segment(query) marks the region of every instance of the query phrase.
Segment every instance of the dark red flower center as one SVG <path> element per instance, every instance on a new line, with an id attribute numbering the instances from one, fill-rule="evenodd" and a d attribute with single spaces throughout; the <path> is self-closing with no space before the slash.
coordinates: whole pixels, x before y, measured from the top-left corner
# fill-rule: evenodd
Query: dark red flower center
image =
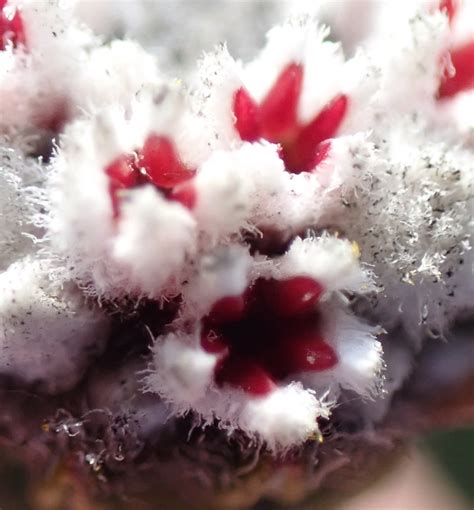
<path id="1" fill-rule="evenodd" d="M 294 173 L 308 172 L 312 170 L 328 155 L 330 145 L 329 139 L 333 138 L 337 132 L 345 115 L 348 105 L 348 99 L 346 95 L 340 94 L 336 96 L 307 124 L 301 124 L 298 120 L 297 111 L 302 87 L 304 70 L 301 64 L 291 63 L 281 73 L 270 90 L 260 104 L 256 103 L 247 90 L 243 87 L 239 88 L 234 96 L 233 111 L 235 118 L 235 126 L 242 140 L 251 142 L 263 138 L 271 142 L 280 144 L 280 155 L 283 160 L 288 171 Z"/>
<path id="2" fill-rule="evenodd" d="M 266 395 L 277 387 L 277 382 L 295 373 L 326 370 L 337 364 L 337 354 L 323 339 L 320 332 L 320 320 L 316 310 L 317 303 L 323 291 L 323 287 L 314 279 L 304 276 L 299 276 L 283 280 L 258 278 L 242 295 L 225 297 L 216 302 L 208 315 L 204 320 L 201 345 L 207 352 L 222 354 L 215 370 L 215 380 L 218 385 L 229 385 L 240 388 L 253 395 Z"/>
<path id="3" fill-rule="evenodd" d="M 5 50 L 8 44 L 12 44 L 15 48 L 21 44 L 25 44 L 26 42 L 23 23 L 20 13 L 17 9 L 12 10 L 7 8 L 8 0 L 0 0 L 0 51 Z"/>
<path id="4" fill-rule="evenodd" d="M 118 157 L 104 169 L 109 179 L 109 189 L 115 217 L 119 215 L 120 191 L 133 188 L 147 184 L 152 184 L 171 200 L 175 200 L 191 210 L 194 206 L 196 198 L 195 190 L 190 181 L 195 176 L 195 171 L 186 167 L 179 157 L 173 143 L 168 137 L 152 134 L 146 139 L 142 148 L 131 154 L 125 154 Z"/>

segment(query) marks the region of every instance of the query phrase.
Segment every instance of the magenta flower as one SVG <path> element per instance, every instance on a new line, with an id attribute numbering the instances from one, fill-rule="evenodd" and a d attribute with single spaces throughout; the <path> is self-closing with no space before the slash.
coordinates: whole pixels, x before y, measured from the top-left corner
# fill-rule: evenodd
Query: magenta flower
<path id="1" fill-rule="evenodd" d="M 240 388 L 253 395 L 264 395 L 274 390 L 277 382 L 285 379 L 291 375 L 309 371 L 322 371 L 333 367 L 337 362 L 337 356 L 333 349 L 326 343 L 318 329 L 319 318 L 316 309 L 316 305 L 323 291 L 323 287 L 316 281 L 306 276 L 297 276 L 286 280 L 266 279 L 257 279 L 241 296 L 230 296 L 219 299 L 213 306 L 209 314 L 204 318 L 201 345 L 208 352 L 218 354 L 220 359 L 215 369 L 215 378 L 218 385 L 228 384 Z"/>
<path id="2" fill-rule="evenodd" d="M 191 185 L 183 185 L 194 176 L 195 171 L 187 168 L 181 161 L 171 140 L 167 137 L 152 134 L 148 136 L 142 148 L 137 150 L 132 155 L 122 155 L 117 158 L 105 168 L 105 172 L 109 178 L 109 188 L 115 216 L 119 215 L 119 203 L 120 191 L 128 190 L 151 183 L 168 198 L 179 202 L 189 209 L 193 208 L 195 201 L 195 192 Z"/>
<path id="3" fill-rule="evenodd" d="M 344 118 L 348 104 L 348 97 L 344 94 L 336 95 L 310 122 L 302 124 L 298 121 L 297 112 L 303 79 L 304 67 L 300 64 L 292 63 L 283 70 L 268 93 L 258 105 L 243 86 L 235 94 L 233 109 L 236 118 L 235 122 L 236 128 L 243 140 L 252 142 L 262 138 L 280 145 L 280 154 L 288 171 L 293 173 L 308 172 L 315 168 L 326 156 L 330 147 L 330 142 L 326 141 L 334 137 Z"/>

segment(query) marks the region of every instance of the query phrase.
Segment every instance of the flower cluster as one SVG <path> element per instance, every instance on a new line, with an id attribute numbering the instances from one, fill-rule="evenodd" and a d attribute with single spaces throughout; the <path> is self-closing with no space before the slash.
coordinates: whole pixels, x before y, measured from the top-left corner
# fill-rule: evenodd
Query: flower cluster
<path id="1" fill-rule="evenodd" d="M 402 328 L 418 347 L 427 334 L 445 336 L 465 300 L 460 275 L 469 247 L 470 202 L 473 172 L 472 140 L 464 140 L 454 104 L 459 94 L 473 95 L 472 39 L 460 45 L 453 36 L 459 7 L 452 2 L 422 7 L 383 50 L 369 44 L 349 59 L 312 16 L 297 16 L 271 30 L 261 53 L 247 65 L 232 58 L 224 44 L 202 58 L 193 86 L 170 80 L 158 72 L 154 59 L 131 41 L 115 41 L 105 46 L 61 11 L 27 2 L 20 8 L 4 2 L 0 4 L 0 106 L 3 112 L 0 133 L 19 137 L 60 135 L 54 154 L 33 173 L 20 160 L 5 178 L 7 242 L 0 241 L 6 291 L 0 304 L 5 333 L 0 339 L 3 373 L 19 374 L 23 383 L 44 379 L 46 390 L 53 393 L 74 387 L 91 358 L 102 353 L 110 322 L 104 308 L 125 314 L 145 300 L 159 317 L 167 303 L 173 303 L 173 313 L 156 332 L 147 352 L 147 368 L 141 376 L 144 391 L 158 394 L 173 414 L 195 413 L 201 424 L 217 423 L 228 431 L 240 430 L 278 454 L 317 436 L 321 420 L 329 418 L 341 395 L 351 393 L 362 399 L 381 398 L 385 363 L 391 371 L 390 356 L 383 357 L 383 329 Z M 32 352 L 55 359 L 45 375 L 34 355 L 30 365 L 22 357 L 35 333 L 37 345 Z M 11 206 L 20 187 L 26 206 Z M 26 233 L 28 248 L 21 248 L 19 229 Z M 389 399 L 409 369 L 390 386 Z M 11 243 L 19 261 L 2 247 Z M 18 328 L 16 316 L 30 315 Z"/>

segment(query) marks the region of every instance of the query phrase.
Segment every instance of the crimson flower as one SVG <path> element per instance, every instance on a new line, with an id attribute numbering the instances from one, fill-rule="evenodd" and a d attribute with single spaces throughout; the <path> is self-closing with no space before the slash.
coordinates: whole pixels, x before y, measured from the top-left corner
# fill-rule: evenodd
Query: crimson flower
<path id="1" fill-rule="evenodd" d="M 337 356 L 333 349 L 325 342 L 319 330 L 319 317 L 315 307 L 324 289 L 320 283 L 307 276 L 298 276 L 283 280 L 258 278 L 241 296 L 230 296 L 219 299 L 205 318 L 201 338 L 201 345 L 207 352 L 221 355 L 214 374 L 216 383 L 221 386 L 226 384 L 242 389 L 249 394 L 259 396 L 267 394 L 277 388 L 277 382 L 297 373 L 330 369 L 337 364 Z"/>
<path id="2" fill-rule="evenodd" d="M 195 170 L 187 168 L 180 159 L 173 143 L 168 137 L 152 134 L 147 137 L 142 148 L 131 154 L 122 154 L 106 167 L 105 172 L 109 178 L 109 188 L 115 216 L 118 217 L 119 207 L 120 191 L 133 188 L 147 184 L 152 184 L 171 200 L 175 200 L 191 210 L 195 203 L 195 192 L 193 187 L 185 184 L 195 176 Z"/>
<path id="3" fill-rule="evenodd" d="M 329 139 L 335 136 L 344 118 L 348 105 L 348 97 L 343 94 L 337 94 L 308 124 L 302 124 L 298 121 L 297 110 L 303 82 L 304 70 L 303 65 L 296 63 L 291 63 L 282 71 L 270 90 L 259 105 L 244 87 L 239 88 L 234 96 L 233 109 L 235 117 L 235 126 L 242 140 L 251 142 L 263 138 L 271 142 L 280 144 L 280 155 L 284 162 L 287 170 L 292 173 L 309 172 L 327 156 L 330 146 Z"/>

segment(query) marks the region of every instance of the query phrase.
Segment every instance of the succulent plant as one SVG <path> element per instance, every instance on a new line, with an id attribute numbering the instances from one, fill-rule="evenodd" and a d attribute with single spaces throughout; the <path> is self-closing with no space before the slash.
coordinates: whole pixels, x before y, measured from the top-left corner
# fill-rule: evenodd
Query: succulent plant
<path id="1" fill-rule="evenodd" d="M 288 504 L 325 489 L 348 490 L 365 482 L 405 440 L 434 425 L 433 410 L 460 395 L 449 414 L 456 423 L 472 420 L 472 405 L 462 397 L 473 376 L 473 346 L 466 325 L 472 321 L 472 259 L 469 241 L 472 225 L 474 40 L 473 27 L 467 27 L 470 6 L 451 2 L 414 2 L 391 17 L 393 4 L 371 6 L 374 24 L 345 35 L 352 9 L 337 13 L 331 2 L 312 5 L 269 30 L 265 46 L 248 64 L 232 57 L 225 43 L 202 56 L 193 75 L 188 61 L 181 63 L 185 81 L 172 80 L 140 44 L 125 38 L 103 42 L 75 18 L 75 13 L 60 2 L 4 1 L 0 3 L 0 226 L 0 371 L 3 395 L 1 442 L 29 465 L 34 481 L 56 466 L 58 484 L 71 485 L 103 502 L 106 497 L 125 507 L 180 500 L 204 508 L 248 507 L 266 497 Z M 163 61 L 175 72 L 179 34 L 153 35 L 155 6 L 150 6 L 150 20 L 133 23 L 131 13 L 144 7 L 138 2 L 123 10 L 122 24 L 141 34 L 148 49 L 161 47 Z M 295 5 L 254 3 L 250 17 L 238 22 L 242 40 L 262 10 L 269 19 Z M 332 26 L 343 42 L 333 41 L 321 18 Z"/>

